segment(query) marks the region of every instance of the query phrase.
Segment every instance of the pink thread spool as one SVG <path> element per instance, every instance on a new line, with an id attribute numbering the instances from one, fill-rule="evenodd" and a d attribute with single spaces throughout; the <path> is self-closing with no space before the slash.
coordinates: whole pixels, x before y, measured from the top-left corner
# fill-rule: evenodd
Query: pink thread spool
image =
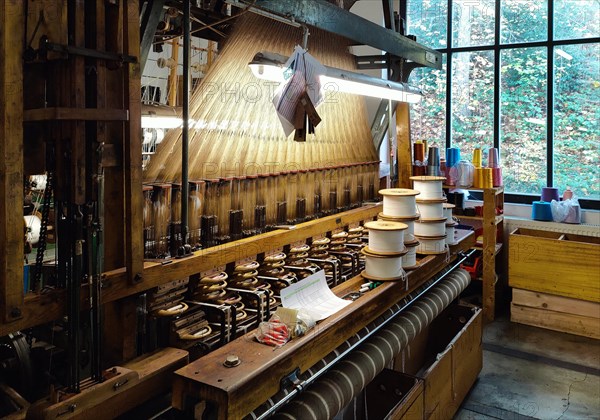
<path id="1" fill-rule="evenodd" d="M 499 158 L 498 149 L 496 148 L 492 148 L 488 149 L 488 158 L 487 167 L 491 168 L 495 168 L 499 167 Z"/>
<path id="2" fill-rule="evenodd" d="M 498 167 L 494 167 L 496 168 L 492 168 L 493 186 L 495 187 L 499 187 L 503 185 L 502 172 L 502 168 Z"/>

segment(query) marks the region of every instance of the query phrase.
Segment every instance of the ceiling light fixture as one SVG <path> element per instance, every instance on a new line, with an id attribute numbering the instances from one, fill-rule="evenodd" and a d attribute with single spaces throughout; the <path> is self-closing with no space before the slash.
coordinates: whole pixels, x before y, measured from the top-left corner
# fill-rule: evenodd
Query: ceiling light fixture
<path id="1" fill-rule="evenodd" d="M 422 97 L 420 89 L 410 86 L 405 83 L 376 78 L 360 73 L 325 66 L 326 73 L 320 76 L 322 87 L 326 90 L 360 95 L 409 103 L 419 103 Z M 288 58 L 282 55 L 270 52 L 259 52 L 254 57 L 249 66 L 255 76 L 262 79 L 281 83 L 291 76 L 286 73 L 286 65 Z"/>

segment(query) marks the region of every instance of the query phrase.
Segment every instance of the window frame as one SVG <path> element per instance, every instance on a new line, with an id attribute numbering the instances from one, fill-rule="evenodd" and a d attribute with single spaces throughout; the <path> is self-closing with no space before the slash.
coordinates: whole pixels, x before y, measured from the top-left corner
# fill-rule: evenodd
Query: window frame
<path id="1" fill-rule="evenodd" d="M 554 47 L 574 45 L 600 43 L 600 37 L 554 40 L 554 0 L 548 0 L 547 5 L 547 40 L 515 43 L 501 43 L 501 0 L 495 0 L 494 11 L 494 45 L 489 45 L 462 47 L 453 47 L 453 9 L 455 5 L 453 0 L 448 0 L 446 38 L 446 47 L 435 49 L 446 56 L 446 119 L 445 124 L 446 148 L 451 147 L 452 143 L 452 59 L 454 54 L 465 52 L 493 51 L 494 59 L 493 76 L 494 84 L 493 107 L 493 145 L 500 150 L 500 101 L 501 51 L 506 50 L 524 48 L 545 47 L 547 51 L 547 81 L 546 104 L 547 108 L 546 125 L 547 150 L 546 163 L 546 187 L 554 186 L 554 63 Z M 529 204 L 540 199 L 540 195 L 531 194 L 505 193 L 505 201 L 510 203 Z M 594 199 L 579 199 L 582 208 L 587 209 L 600 210 L 600 200 Z M 473 192 L 473 196 L 477 196 L 477 192 Z"/>

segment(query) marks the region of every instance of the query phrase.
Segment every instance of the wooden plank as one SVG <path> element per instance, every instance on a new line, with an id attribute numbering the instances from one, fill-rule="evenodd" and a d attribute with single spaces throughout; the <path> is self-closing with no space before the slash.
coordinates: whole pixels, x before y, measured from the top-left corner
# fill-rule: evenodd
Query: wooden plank
<path id="1" fill-rule="evenodd" d="M 482 275 L 483 283 L 482 291 L 483 295 L 483 303 L 484 319 L 488 322 L 494 321 L 495 315 L 495 300 L 496 272 L 495 266 L 496 258 L 496 252 L 497 230 L 495 221 L 496 215 L 495 211 L 496 207 L 496 199 L 495 190 L 491 189 L 484 189 L 483 227 L 483 271 Z"/>
<path id="2" fill-rule="evenodd" d="M 396 129 L 397 143 L 398 165 L 398 188 L 412 188 L 410 177 L 412 174 L 412 145 L 410 133 L 410 104 L 399 102 L 396 107 Z"/>
<path id="3" fill-rule="evenodd" d="M 594 318 L 600 318 L 600 303 L 586 301 L 537 292 L 520 289 L 513 289 L 512 294 L 512 303 L 516 305 L 542 309 Z"/>
<path id="4" fill-rule="evenodd" d="M 0 120 L 0 242 L 2 246 L 0 253 L 0 297 L 1 317 L 3 322 L 9 322 L 21 318 L 24 292 L 23 279 L 24 230 L 23 207 L 23 69 L 22 60 L 25 16 L 24 3 L 20 0 L 7 0 L 0 3 L 0 58 Z"/>
<path id="5" fill-rule="evenodd" d="M 311 221 L 299 224 L 293 230 L 276 230 L 267 233 L 206 249 L 194 252 L 192 256 L 185 258 L 166 261 L 166 264 L 158 263 L 146 263 L 144 270 L 144 284 L 127 285 L 124 281 L 124 273 L 120 271 L 106 275 L 105 288 L 103 292 L 103 298 L 108 302 L 133 293 L 137 293 L 170 281 L 182 278 L 251 256 L 259 254 L 342 227 L 346 226 L 352 223 L 372 219 L 381 211 L 381 205 L 369 205 L 361 208 Z"/>
<path id="6" fill-rule="evenodd" d="M 405 402 L 392 410 L 389 414 L 389 419 L 399 419 L 416 420 L 423 419 L 423 400 L 424 402 L 423 394 L 424 386 L 422 380 L 417 380 L 416 383 L 404 397 Z"/>
<path id="7" fill-rule="evenodd" d="M 578 315 L 562 313 L 544 309 L 534 308 L 511 304 L 511 321 L 514 322 L 573 334 L 598 339 L 600 339 L 600 319 Z"/>
<path id="8" fill-rule="evenodd" d="M 141 72 L 139 60 L 135 63 L 129 63 L 126 69 L 124 81 L 125 91 L 125 102 L 130 114 L 130 120 L 126 125 L 124 146 L 125 200 L 125 258 L 129 283 L 134 284 L 139 283 L 143 277 L 143 262 L 144 254 L 143 231 L 143 220 L 140 213 L 143 207 L 142 184 L 142 166 L 141 93 Z M 140 58 L 140 35 L 139 0 L 130 0 L 124 5 L 123 14 L 124 53 Z"/>
<path id="9" fill-rule="evenodd" d="M 428 256 L 419 269 L 409 272 L 409 291 L 406 290 L 404 284 L 396 282 L 387 282 L 323 321 L 306 335 L 290 342 L 276 351 L 254 340 L 253 331 L 240 338 L 177 371 L 175 376 L 173 396 L 173 406 L 183 409 L 186 395 L 210 401 L 216 401 L 220 410 L 220 418 L 241 418 L 277 392 L 279 388 L 279 380 L 297 368 L 304 372 L 386 310 L 431 277 L 445 266 L 445 255 Z M 243 363 L 234 369 L 224 367 L 223 362 L 227 356 L 235 353 Z M 353 280 L 356 290 L 364 280 L 359 276 Z M 336 294 L 343 290 L 344 295 L 346 290 L 344 284 L 333 289 Z"/>
<path id="10" fill-rule="evenodd" d="M 542 231 L 519 229 L 509 236 L 509 283 L 511 287 L 596 302 L 600 302 L 600 244 L 593 243 L 592 238 L 589 243 L 567 240 L 561 240 L 544 237 Z"/>
<path id="11" fill-rule="evenodd" d="M 99 108 L 80 108 L 58 107 L 51 107 L 53 108 L 32 109 L 24 111 L 24 121 L 28 122 L 39 121 L 52 121 L 61 120 L 66 121 L 70 120 L 87 121 L 127 121 L 129 118 L 128 110 Z"/>

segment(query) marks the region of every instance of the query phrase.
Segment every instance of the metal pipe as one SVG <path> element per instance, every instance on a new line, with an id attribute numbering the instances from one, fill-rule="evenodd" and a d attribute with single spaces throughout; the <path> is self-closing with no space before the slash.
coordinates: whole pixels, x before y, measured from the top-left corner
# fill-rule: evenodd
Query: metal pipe
<path id="1" fill-rule="evenodd" d="M 190 0 L 184 1 L 183 28 L 183 118 L 182 141 L 182 178 L 181 211 L 181 235 L 183 244 L 187 244 L 188 240 L 188 208 L 189 186 L 189 171 L 188 167 L 189 163 L 189 119 L 190 97 L 190 54 L 191 48 L 190 17 L 191 9 Z"/>
<path id="2" fill-rule="evenodd" d="M 329 363 L 318 370 L 315 374 L 298 384 L 289 393 L 258 417 L 257 420 L 268 418 L 291 399 L 303 391 L 307 387 L 332 368 L 336 364 L 358 347 L 391 322 L 399 315 L 415 303 L 424 295 L 443 280 L 454 270 L 460 266 L 475 250 L 471 250 L 469 254 L 464 255 L 454 264 L 430 284 L 421 290 L 416 297 L 409 301 L 383 322 L 374 328 L 369 330 L 368 332 L 334 359 Z"/>

